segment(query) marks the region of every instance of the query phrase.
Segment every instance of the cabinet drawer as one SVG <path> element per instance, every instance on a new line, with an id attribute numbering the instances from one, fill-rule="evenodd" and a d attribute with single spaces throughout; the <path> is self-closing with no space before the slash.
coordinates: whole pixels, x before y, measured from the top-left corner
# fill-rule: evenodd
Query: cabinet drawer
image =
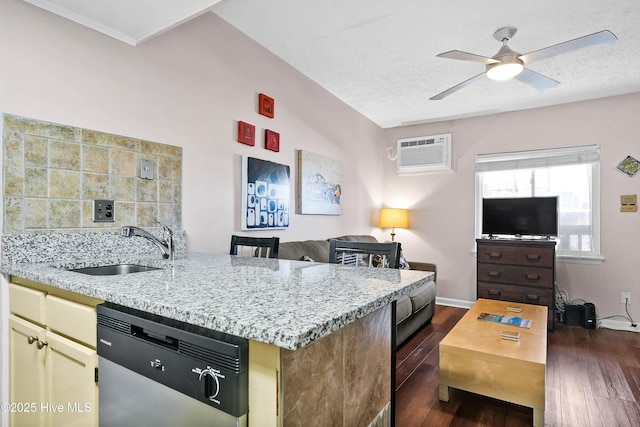
<path id="1" fill-rule="evenodd" d="M 485 264 L 479 263 L 477 266 L 477 281 L 492 282 L 530 286 L 534 286 L 546 288 L 552 288 L 554 283 L 553 270 L 549 268 L 529 267 L 514 266 L 497 264 Z"/>
<path id="2" fill-rule="evenodd" d="M 95 307 L 84 305 L 53 296 L 49 295 L 46 297 L 47 325 L 50 329 L 91 346 L 96 348 L 96 331 L 97 319 Z"/>
<path id="3" fill-rule="evenodd" d="M 555 252 L 554 248 L 549 248 L 526 246 L 495 245 L 489 244 L 479 244 L 477 256 L 479 263 L 493 263 L 543 267 L 550 268 L 554 267 L 555 257 Z"/>
<path id="4" fill-rule="evenodd" d="M 46 321 L 45 312 L 45 294 L 46 293 L 10 283 L 9 288 L 9 300 L 10 312 L 16 315 L 29 320 L 41 325 L 45 325 Z"/>
<path id="5" fill-rule="evenodd" d="M 494 283 L 478 282 L 477 297 L 482 298 L 507 301 L 530 304 L 551 306 L 553 295 L 553 290 L 533 287 L 498 284 Z"/>

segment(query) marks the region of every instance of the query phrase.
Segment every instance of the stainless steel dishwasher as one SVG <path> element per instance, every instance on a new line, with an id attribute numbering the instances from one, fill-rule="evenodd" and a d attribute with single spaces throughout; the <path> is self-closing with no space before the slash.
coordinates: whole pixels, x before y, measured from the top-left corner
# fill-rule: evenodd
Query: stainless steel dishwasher
<path id="1" fill-rule="evenodd" d="M 101 427 L 180 426 L 190 426 L 243 427 L 247 425 L 248 403 L 248 340 L 109 303 L 105 303 L 97 307 L 99 372 L 99 423 Z"/>

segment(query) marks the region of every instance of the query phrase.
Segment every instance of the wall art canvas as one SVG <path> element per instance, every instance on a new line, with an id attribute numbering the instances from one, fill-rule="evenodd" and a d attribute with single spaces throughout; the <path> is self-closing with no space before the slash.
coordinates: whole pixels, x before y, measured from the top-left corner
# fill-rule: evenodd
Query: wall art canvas
<path id="1" fill-rule="evenodd" d="M 244 144 L 252 146 L 256 145 L 255 144 L 255 126 L 248 123 L 242 121 L 238 121 L 238 136 L 237 141 Z"/>
<path id="2" fill-rule="evenodd" d="M 271 229 L 285 229 L 289 227 L 290 213 L 290 166 L 252 157 L 242 156 L 242 211 L 241 230 Z"/>
<path id="3" fill-rule="evenodd" d="M 640 162 L 631 156 L 627 156 L 623 161 L 618 164 L 617 169 L 622 172 L 626 174 L 630 177 L 636 174 L 640 168 Z"/>
<path id="4" fill-rule="evenodd" d="M 265 148 L 272 151 L 276 152 L 280 152 L 280 137 L 279 133 L 273 131 L 266 128 L 265 133 Z"/>
<path id="5" fill-rule="evenodd" d="M 275 103 L 274 99 L 264 94 L 259 94 L 259 114 L 263 115 L 270 118 L 274 118 L 274 113 Z"/>
<path id="6" fill-rule="evenodd" d="M 303 214 L 342 215 L 343 165 L 341 161 L 303 150 L 298 150 L 298 213 Z"/>

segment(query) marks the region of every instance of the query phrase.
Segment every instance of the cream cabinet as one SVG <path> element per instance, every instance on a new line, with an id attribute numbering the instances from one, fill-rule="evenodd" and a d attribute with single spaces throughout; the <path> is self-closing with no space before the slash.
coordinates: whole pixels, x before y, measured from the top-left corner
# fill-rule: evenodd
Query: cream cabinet
<path id="1" fill-rule="evenodd" d="M 9 373 L 10 393 L 10 423 L 11 427 L 30 426 L 98 426 L 98 385 L 96 379 L 97 360 L 96 345 L 96 314 L 95 305 L 102 301 L 13 277 L 9 290 L 10 317 L 9 322 L 10 369 Z"/>

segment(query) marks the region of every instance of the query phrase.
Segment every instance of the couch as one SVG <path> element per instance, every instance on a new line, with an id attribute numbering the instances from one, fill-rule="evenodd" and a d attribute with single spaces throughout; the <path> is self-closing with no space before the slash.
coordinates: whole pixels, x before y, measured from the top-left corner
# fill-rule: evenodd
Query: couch
<path id="1" fill-rule="evenodd" d="M 400 298 L 396 305 L 396 346 L 400 345 L 419 329 L 430 322 L 434 313 L 436 290 L 436 264 L 408 261 L 411 269 L 434 272 L 433 280 L 421 285 L 408 295 Z M 315 240 L 284 242 L 279 243 L 279 259 L 303 260 L 329 263 L 329 239 L 325 240 Z M 369 242 L 378 243 L 377 238 L 367 235 L 348 235 L 335 238 L 339 240 Z"/>

